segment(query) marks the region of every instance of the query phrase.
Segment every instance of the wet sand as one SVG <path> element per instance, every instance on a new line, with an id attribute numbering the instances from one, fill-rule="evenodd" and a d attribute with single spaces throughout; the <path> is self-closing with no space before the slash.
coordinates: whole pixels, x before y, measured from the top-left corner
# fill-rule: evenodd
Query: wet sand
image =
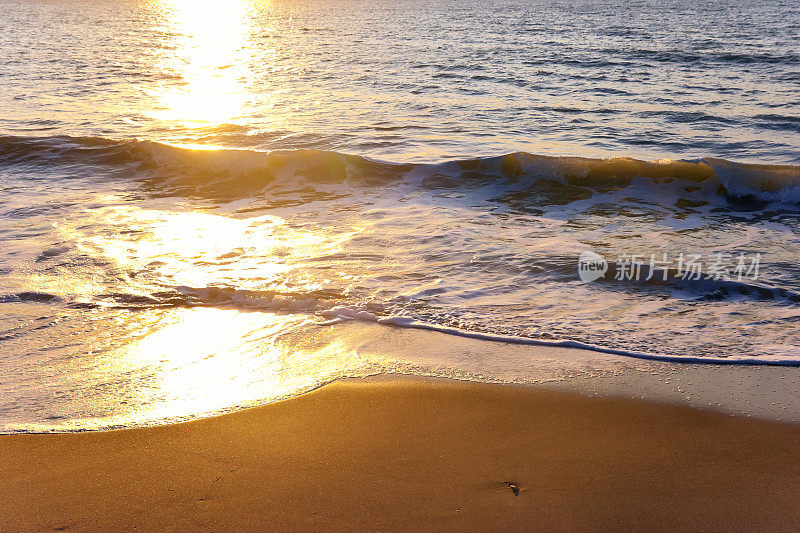
<path id="1" fill-rule="evenodd" d="M 790 531 L 800 529 L 800 427 L 636 400 L 590 397 L 525 387 L 465 383 L 442 380 L 387 379 L 383 380 L 338 382 L 288 401 L 202 420 L 162 427 L 77 434 L 0 436 L 0 462 L 5 486 L 0 499 L 0 530 L 251 530 L 533 530 L 548 529 L 582 531 L 601 529 Z"/>

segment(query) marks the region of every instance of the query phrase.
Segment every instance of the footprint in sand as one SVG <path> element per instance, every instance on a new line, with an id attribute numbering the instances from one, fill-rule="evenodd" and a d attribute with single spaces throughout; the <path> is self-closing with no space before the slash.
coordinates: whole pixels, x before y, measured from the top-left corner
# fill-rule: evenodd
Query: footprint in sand
<path id="1" fill-rule="evenodd" d="M 510 489 L 514 495 L 515 496 L 519 496 L 520 492 L 521 491 L 525 489 L 521 488 L 517 483 L 506 481 L 502 483 L 506 488 Z"/>

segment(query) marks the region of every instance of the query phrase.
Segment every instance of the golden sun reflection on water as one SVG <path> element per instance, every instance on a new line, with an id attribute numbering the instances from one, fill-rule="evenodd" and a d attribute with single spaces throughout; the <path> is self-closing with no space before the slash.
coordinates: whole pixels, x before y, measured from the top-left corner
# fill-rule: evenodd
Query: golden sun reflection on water
<path id="1" fill-rule="evenodd" d="M 177 311 L 161 323 L 159 327 L 131 346 L 126 347 L 117 354 L 116 361 L 119 366 L 147 367 L 152 376 L 137 393 L 141 402 L 153 405 L 151 409 L 136 415 L 146 419 L 157 419 L 184 414 L 203 413 L 238 405 L 257 399 L 279 397 L 295 391 L 299 385 L 294 380 L 280 377 L 280 369 L 285 353 L 275 342 L 275 335 L 283 329 L 303 323 L 303 319 L 293 316 L 264 313 L 245 313 L 232 310 L 198 308 Z"/>
<path id="2" fill-rule="evenodd" d="M 260 312 L 246 312 L 228 309 L 196 308 L 169 310 L 135 342 L 107 355 L 96 372 L 114 376 L 122 374 L 138 376 L 127 389 L 118 391 L 118 402 L 127 408 L 110 419 L 94 421 L 99 427 L 120 424 L 143 424 L 213 413 L 279 399 L 303 392 L 363 366 L 363 362 L 339 341 L 326 339 L 317 343 L 306 341 L 312 334 L 313 320 L 308 316 Z"/>
<path id="3" fill-rule="evenodd" d="M 317 325 L 316 305 L 331 303 L 327 296 L 317 298 L 315 291 L 330 288 L 328 257 L 338 254 L 358 229 L 340 230 L 315 224 L 292 223 L 278 216 L 267 215 L 239 218 L 224 212 L 198 212 L 161 209 L 157 200 L 146 209 L 122 202 L 120 197 L 110 195 L 96 198 L 106 206 L 88 209 L 54 225 L 62 245 L 58 256 L 81 267 L 66 272 L 62 269 L 42 276 L 37 289 L 62 296 L 65 300 L 93 304 L 76 312 L 74 324 L 66 319 L 64 339 L 79 333 L 85 352 L 78 368 L 70 367 L 68 380 L 93 394 L 63 400 L 65 411 L 75 414 L 68 420 L 46 421 L 43 429 L 102 428 L 159 423 L 247 406 L 297 394 L 363 367 L 365 362 L 339 339 L 322 334 L 331 326 Z M 230 288 L 247 296 L 233 301 L 215 299 L 216 290 L 184 290 L 192 288 Z"/>
<path id="4" fill-rule="evenodd" d="M 251 71 L 250 64 L 253 58 L 249 50 L 249 38 L 251 30 L 251 4 L 245 0 L 235 0 L 223 2 L 208 0 L 164 0 L 161 6 L 169 29 L 175 36 L 172 49 L 166 49 L 158 67 L 181 80 L 181 85 L 168 85 L 157 95 L 161 108 L 151 113 L 152 118 L 183 124 L 209 123 L 219 124 L 233 121 L 242 114 L 248 99 L 245 81 Z"/>
<path id="5" fill-rule="evenodd" d="M 110 262 L 120 271 L 127 272 L 130 277 L 128 287 L 116 287 L 124 292 L 140 292 L 153 284 L 169 288 L 181 286 L 206 287 L 223 285 L 236 289 L 261 290 L 280 290 L 289 276 L 294 284 L 293 292 L 318 290 L 322 281 L 308 276 L 298 265 L 303 260 L 323 257 L 335 251 L 358 231 L 331 233 L 320 229 L 313 231 L 291 227 L 280 216 L 266 215 L 241 219 L 218 214 L 195 212 L 174 212 L 121 205 L 92 210 L 92 224 L 87 234 L 80 220 L 76 227 L 64 226 L 59 228 L 66 239 L 75 243 L 84 254 Z M 98 224 L 107 227 L 110 231 L 98 231 Z M 127 228 L 123 233 L 117 228 Z"/>

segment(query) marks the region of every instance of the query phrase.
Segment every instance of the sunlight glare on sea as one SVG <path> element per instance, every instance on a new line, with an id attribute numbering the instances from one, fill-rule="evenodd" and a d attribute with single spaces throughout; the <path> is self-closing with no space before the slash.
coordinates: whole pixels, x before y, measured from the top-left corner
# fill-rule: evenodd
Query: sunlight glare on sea
<path id="1" fill-rule="evenodd" d="M 236 121 L 242 114 L 248 101 L 248 91 L 245 80 L 253 75 L 250 35 L 252 27 L 251 3 L 246 0 L 219 1 L 165 0 L 159 4 L 165 21 L 165 32 L 171 40 L 162 47 L 162 53 L 155 67 L 168 74 L 165 84 L 155 92 L 160 105 L 149 114 L 153 118 L 190 127 L 199 124 L 221 124 Z"/>

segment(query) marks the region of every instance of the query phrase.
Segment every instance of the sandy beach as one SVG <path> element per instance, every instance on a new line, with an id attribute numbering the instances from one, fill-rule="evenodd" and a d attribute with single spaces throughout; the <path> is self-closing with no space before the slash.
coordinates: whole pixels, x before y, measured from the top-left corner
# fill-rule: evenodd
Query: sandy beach
<path id="1" fill-rule="evenodd" d="M 0 436 L 0 463 L 6 488 L 0 502 L 3 531 L 162 530 L 456 530 L 715 530 L 788 531 L 800 528 L 800 426 L 748 419 L 676 406 L 612 398 L 593 398 L 526 387 L 412 379 L 389 378 L 381 380 L 336 382 L 308 394 L 279 403 L 183 424 L 106 432 Z"/>

